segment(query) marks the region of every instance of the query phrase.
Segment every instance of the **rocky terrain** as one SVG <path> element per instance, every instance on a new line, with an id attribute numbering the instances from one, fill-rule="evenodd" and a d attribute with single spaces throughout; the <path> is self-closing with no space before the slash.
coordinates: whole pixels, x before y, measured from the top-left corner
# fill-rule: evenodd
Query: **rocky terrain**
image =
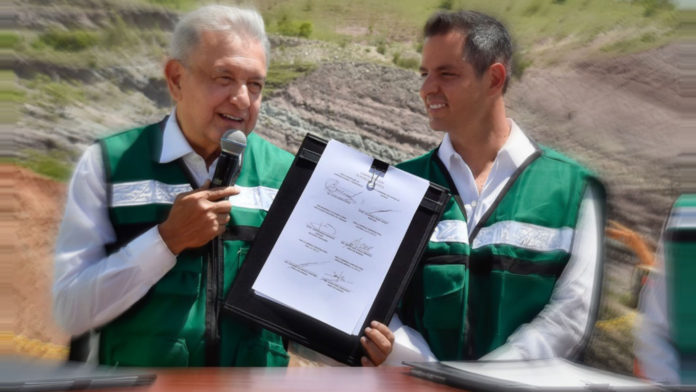
<path id="1" fill-rule="evenodd" d="M 514 80 L 506 98 L 509 114 L 537 142 L 557 148 L 598 172 L 608 186 L 609 218 L 617 220 L 655 242 L 666 214 L 675 195 L 673 161 L 678 152 L 695 151 L 693 135 L 684 122 L 679 85 L 679 44 L 673 44 L 644 52 L 611 58 L 578 55 L 552 65 L 527 68 L 521 80 Z M 273 58 L 288 62 L 307 60 L 317 62 L 313 71 L 296 79 L 265 98 L 256 132 L 294 153 L 306 132 L 343 141 L 392 164 L 420 154 L 438 145 L 442 135 L 430 130 L 418 93 L 420 79 L 415 71 L 384 65 L 383 57 L 370 48 L 357 45 L 338 47 L 301 39 L 274 37 Z M 120 129 L 157 120 L 170 111 L 170 102 L 160 73 L 161 61 L 151 57 L 125 56 L 118 66 L 93 67 L 17 57 L 10 63 L 19 84 L 32 99 L 22 105 L 12 136 L 17 154 L 28 148 L 48 151 L 58 149 L 78 153 L 98 136 Z M 15 336 L 63 346 L 67 339 L 52 324 L 47 300 L 50 287 L 52 245 L 61 211 L 65 186 L 8 165 L 16 195 L 11 196 L 10 213 L 15 225 L 10 257 L 20 278 L 12 285 L 17 315 L 10 326 Z M 630 327 L 636 318 L 634 311 L 623 305 L 630 288 L 635 257 L 619 243 L 609 241 L 605 271 L 605 297 L 598 326 L 586 360 L 594 365 L 627 373 L 631 371 Z M 16 21 L 25 28 L 50 23 L 97 25 L 106 17 L 97 11 L 78 14 L 31 14 L 31 6 Z M 40 74 L 81 96 L 67 101 L 38 99 L 30 87 Z M 160 11 L 147 19 L 169 27 L 174 16 Z M 121 16 L 136 24 L 141 16 L 125 14 Z"/>

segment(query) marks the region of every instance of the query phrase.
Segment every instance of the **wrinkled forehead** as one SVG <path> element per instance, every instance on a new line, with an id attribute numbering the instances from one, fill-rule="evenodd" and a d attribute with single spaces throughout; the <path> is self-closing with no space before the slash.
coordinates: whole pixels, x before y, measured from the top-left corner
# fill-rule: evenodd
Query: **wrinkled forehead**
<path id="1" fill-rule="evenodd" d="M 199 40 L 190 57 L 192 63 L 199 65 L 205 65 L 209 66 L 223 62 L 227 60 L 237 59 L 244 62 L 254 62 L 261 63 L 265 69 L 267 66 L 267 58 L 264 46 L 258 39 L 249 35 L 232 31 L 202 31 L 199 35 Z"/>

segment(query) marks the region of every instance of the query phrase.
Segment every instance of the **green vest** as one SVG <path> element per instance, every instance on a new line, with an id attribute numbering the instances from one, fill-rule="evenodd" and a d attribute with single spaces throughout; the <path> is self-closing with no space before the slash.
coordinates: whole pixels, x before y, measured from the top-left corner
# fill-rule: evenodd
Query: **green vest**
<path id="1" fill-rule="evenodd" d="M 675 202 L 665 228 L 663 238 L 670 333 L 671 339 L 680 356 L 680 375 L 682 382 L 692 384 L 696 382 L 696 307 L 692 302 L 696 295 L 696 286 L 693 281 L 696 277 L 696 194 L 690 194 L 679 197 Z"/>
<path id="2" fill-rule="evenodd" d="M 505 343 L 507 339 L 519 326 L 532 320 L 549 301 L 555 283 L 569 259 L 573 236 L 583 195 L 589 183 L 595 183 L 603 193 L 603 187 L 587 170 L 553 150 L 543 148 L 527 160 L 512 177 L 501 194 L 472 232 L 468 233 L 464 209 L 449 174 L 437 155 L 437 149 L 397 166 L 445 187 L 454 193 L 445 212 L 431 238 L 422 263 L 401 303 L 400 315 L 404 323 L 418 330 L 428 342 L 433 353 L 441 360 L 477 359 Z"/>
<path id="3" fill-rule="evenodd" d="M 183 251 L 177 258 L 175 266 L 151 288 L 145 296 L 128 310 L 100 330 L 99 362 L 108 365 L 153 367 L 178 366 L 287 366 L 288 358 L 280 337 L 256 326 L 235 320 L 220 311 L 226 295 L 244 259 L 250 245 L 292 161 L 292 155 L 276 147 L 253 133 L 248 136 L 242 169 L 236 185 L 242 187 L 241 194 L 230 198 L 233 207 L 226 233 L 202 247 Z M 148 229 L 164 221 L 177 194 L 192 189 L 194 184 L 181 160 L 160 164 L 158 160 L 162 146 L 163 122 L 142 128 L 132 129 L 100 140 L 105 167 L 110 220 L 116 232 L 117 242 L 108 247 L 107 252 L 114 251 Z"/>

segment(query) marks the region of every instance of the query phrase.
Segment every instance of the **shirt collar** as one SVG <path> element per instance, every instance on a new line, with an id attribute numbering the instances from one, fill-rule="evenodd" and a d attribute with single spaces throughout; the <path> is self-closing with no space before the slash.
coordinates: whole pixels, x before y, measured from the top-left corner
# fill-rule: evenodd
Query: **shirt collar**
<path id="1" fill-rule="evenodd" d="M 496 156 L 496 161 L 498 165 L 502 165 L 513 171 L 520 167 L 536 150 L 536 148 L 529 138 L 524 133 L 521 129 L 512 119 L 507 119 L 510 126 L 510 133 L 505 143 Z M 454 149 L 449 134 L 446 133 L 440 146 L 438 152 L 438 156 L 448 170 L 451 172 L 451 159 L 462 159 Z"/>
<path id="2" fill-rule="evenodd" d="M 451 172 L 451 159 L 457 159 L 459 156 L 454 149 L 450 138 L 449 133 L 445 133 L 442 141 L 438 149 L 438 156 L 447 169 Z"/>
<path id="3" fill-rule="evenodd" d="M 176 119 L 176 108 L 174 108 L 168 118 L 164 128 L 162 148 L 159 159 L 159 163 L 168 163 L 192 153 L 195 153 L 193 149 L 188 142 L 180 128 Z"/>
<path id="4" fill-rule="evenodd" d="M 512 119 L 508 119 L 510 126 L 510 133 L 505 143 L 498 153 L 496 160 L 506 160 L 515 170 L 521 166 L 536 150 L 535 146 L 516 123 Z"/>

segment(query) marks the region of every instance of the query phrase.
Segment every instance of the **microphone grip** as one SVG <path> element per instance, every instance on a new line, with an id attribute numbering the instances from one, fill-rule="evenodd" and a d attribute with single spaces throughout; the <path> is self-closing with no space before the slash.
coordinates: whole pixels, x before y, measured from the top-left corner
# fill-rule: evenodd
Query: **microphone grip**
<path id="1" fill-rule="evenodd" d="M 218 187 L 225 187 L 234 185 L 239 175 L 241 167 L 241 155 L 231 154 L 227 154 L 223 152 L 219 157 L 217 165 L 211 184 L 211 188 Z"/>

